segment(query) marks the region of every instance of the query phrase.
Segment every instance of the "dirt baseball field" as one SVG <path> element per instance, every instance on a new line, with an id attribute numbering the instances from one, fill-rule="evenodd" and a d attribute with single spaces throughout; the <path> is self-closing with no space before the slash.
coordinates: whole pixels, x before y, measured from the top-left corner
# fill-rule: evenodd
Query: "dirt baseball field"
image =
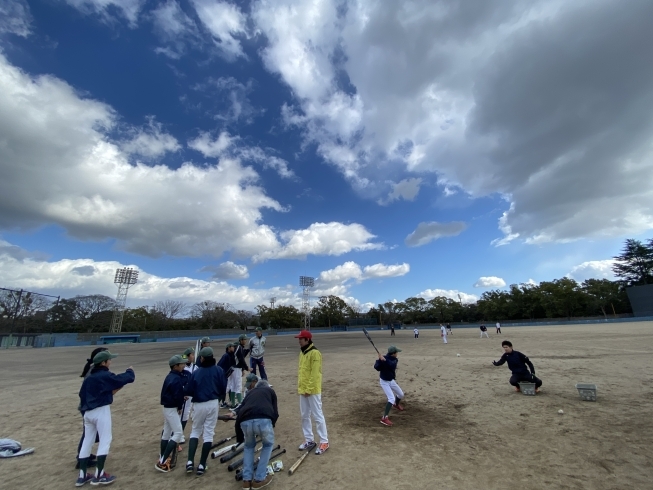
<path id="1" fill-rule="evenodd" d="M 288 450 L 282 458 L 285 470 L 277 474 L 269 488 L 284 489 L 308 488 L 398 490 L 429 489 L 653 489 L 653 322 L 604 325 L 504 328 L 502 336 L 489 329 L 490 339 L 480 339 L 478 329 L 455 329 L 444 346 L 437 330 L 422 330 L 416 340 L 411 330 L 399 330 L 393 339 L 387 330 L 370 332 L 382 353 L 392 343 L 401 348 L 397 380 L 406 393 L 405 412 L 391 412 L 392 428 L 378 423 L 385 401 L 373 364 L 377 355 L 361 331 L 315 335 L 314 342 L 323 355 L 323 404 L 331 447 L 323 456 L 310 455 L 292 477 L 286 472 L 300 454 L 296 446 L 303 442 L 296 385 L 298 346 L 293 336 L 270 336 L 265 356 L 269 379 L 278 395 L 280 417 L 275 430 L 277 443 Z M 0 413 L 4 416 L 0 436 L 15 439 L 36 450 L 33 455 L 0 460 L 0 486 L 4 489 L 74 489 L 76 451 L 82 427 L 82 416 L 77 412 L 80 372 L 93 347 L 0 351 Z M 184 474 L 185 452 L 180 455 L 178 469 L 167 475 L 154 470 L 163 420 L 159 398 L 162 382 L 168 371 L 167 360 L 191 343 L 117 344 L 110 349 L 119 355 L 110 368 L 119 373 L 132 364 L 137 380 L 116 394 L 112 407 L 113 441 L 105 470 L 118 477 L 112 488 L 173 490 L 199 488 L 239 489 L 241 485 L 223 464 L 210 460 L 207 473 L 200 478 Z M 513 392 L 507 366 L 495 367 L 490 363 L 502 355 L 501 341 L 512 340 L 515 349 L 529 356 L 544 384 L 537 397 Z M 574 386 L 578 381 L 598 384 L 598 402 L 581 402 Z M 233 422 L 217 422 L 216 440 L 234 434 Z M 221 356 L 226 339 L 212 344 Z"/>

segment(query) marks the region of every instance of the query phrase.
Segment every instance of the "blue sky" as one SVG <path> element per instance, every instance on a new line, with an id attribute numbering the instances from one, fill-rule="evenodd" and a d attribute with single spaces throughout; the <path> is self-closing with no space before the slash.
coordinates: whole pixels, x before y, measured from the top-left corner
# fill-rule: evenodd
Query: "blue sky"
<path id="1" fill-rule="evenodd" d="M 315 295 L 336 294 L 364 310 L 379 302 L 440 295 L 472 302 L 488 289 L 569 276 L 580 281 L 590 277 L 613 277 L 609 266 L 626 238 L 648 238 L 653 227 L 653 65 L 649 48 L 653 40 L 645 21 L 653 7 L 645 3 L 625 5 L 610 1 L 487 1 L 473 7 L 467 2 L 339 0 L 291 1 L 0 0 L 0 285 L 65 296 L 98 293 L 114 296 L 113 274 L 117 266 L 135 266 L 141 271 L 141 282 L 129 293 L 132 306 L 173 298 L 191 303 L 209 299 L 249 310 L 275 296 L 278 304 L 301 305 L 298 275 L 317 277 Z"/>

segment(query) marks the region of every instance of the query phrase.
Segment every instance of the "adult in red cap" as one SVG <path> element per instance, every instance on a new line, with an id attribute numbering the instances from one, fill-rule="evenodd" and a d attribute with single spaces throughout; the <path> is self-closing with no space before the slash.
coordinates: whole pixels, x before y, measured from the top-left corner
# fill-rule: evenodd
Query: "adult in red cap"
<path id="1" fill-rule="evenodd" d="M 322 356 L 313 343 L 311 332 L 304 330 L 294 337 L 298 339 L 301 351 L 299 356 L 298 379 L 298 392 L 300 396 L 300 409 L 302 426 L 305 442 L 299 446 L 299 450 L 310 450 L 315 445 L 312 427 L 312 423 L 314 419 L 320 442 L 316 449 L 316 454 L 322 454 L 329 448 L 326 422 L 323 414 L 321 397 L 322 377 Z"/>

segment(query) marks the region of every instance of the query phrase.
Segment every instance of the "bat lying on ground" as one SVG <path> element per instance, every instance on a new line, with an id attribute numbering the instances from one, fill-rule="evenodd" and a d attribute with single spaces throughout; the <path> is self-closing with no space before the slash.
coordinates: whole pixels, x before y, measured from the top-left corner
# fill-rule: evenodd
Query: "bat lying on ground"
<path id="1" fill-rule="evenodd" d="M 271 454 L 269 461 L 271 461 L 278 457 L 286 452 L 286 449 L 282 449 L 282 450 L 274 454 Z M 242 472 L 243 471 L 237 471 L 235 477 L 236 481 L 242 481 L 243 477 Z M 256 470 L 258 465 L 257 461 L 254 465 L 254 470 Z"/>
<path id="2" fill-rule="evenodd" d="M 307 448 L 305 454 L 302 455 L 292 466 L 288 471 L 289 476 L 290 475 L 294 474 L 294 473 L 308 455 L 315 447 L 316 445 L 314 442 L 314 444 Z"/>
<path id="3" fill-rule="evenodd" d="M 363 330 L 363 331 L 365 335 L 370 342 L 373 346 L 377 352 L 379 355 L 380 353 L 374 344 L 374 343 L 371 338 L 368 332 L 364 327 Z"/>
<path id="4" fill-rule="evenodd" d="M 220 458 L 220 463 L 224 463 L 232 459 L 236 456 L 244 451 L 244 443 L 242 443 L 237 445 L 234 449 L 226 454 Z"/>
<path id="5" fill-rule="evenodd" d="M 238 445 L 239 444 L 235 443 L 227 446 L 211 453 L 211 459 L 215 459 L 225 454 L 234 450 Z"/>
<path id="6" fill-rule="evenodd" d="M 223 439 L 213 444 L 212 443 L 211 449 L 213 449 L 231 440 L 237 436 L 232 436 Z"/>
<path id="7" fill-rule="evenodd" d="M 244 461 L 244 457 L 240 459 L 236 461 L 235 461 L 228 466 L 228 471 L 233 471 L 240 467 L 243 463 Z M 263 446 L 259 447 L 259 448 L 255 449 L 254 453 L 261 451 Z M 277 448 L 273 448 L 273 450 L 277 449 L 281 446 L 277 446 Z"/>

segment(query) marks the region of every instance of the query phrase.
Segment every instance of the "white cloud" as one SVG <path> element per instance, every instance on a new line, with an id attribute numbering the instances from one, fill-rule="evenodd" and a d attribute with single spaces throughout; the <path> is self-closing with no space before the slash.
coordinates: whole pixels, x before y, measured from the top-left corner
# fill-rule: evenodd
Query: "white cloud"
<path id="1" fill-rule="evenodd" d="M 248 266 L 236 264 L 230 261 L 226 261 L 216 266 L 206 266 L 199 270 L 202 272 L 212 272 L 212 279 L 220 280 L 239 279 L 245 279 L 249 277 Z"/>
<path id="2" fill-rule="evenodd" d="M 319 287 L 332 284 L 343 284 L 348 281 L 353 279 L 359 282 L 370 279 L 397 277 L 405 275 L 410 271 L 410 267 L 408 263 L 389 265 L 379 263 L 363 267 L 353 261 L 349 261 L 332 269 L 321 272 L 318 278 Z"/>
<path id="3" fill-rule="evenodd" d="M 406 245 L 412 247 L 421 246 L 429 243 L 434 240 L 445 237 L 456 236 L 466 229 L 467 225 L 463 222 L 437 223 L 439 222 L 422 222 L 417 226 L 416 230 L 407 236 L 405 240 Z"/>
<path id="4" fill-rule="evenodd" d="M 234 60 L 239 57 L 247 58 L 238 39 L 238 37 L 248 37 L 246 22 L 248 18 L 240 11 L 238 7 L 230 3 L 216 0 L 191 0 L 200 19 L 209 30 L 213 36 L 215 44 L 219 49 L 222 55 L 228 60 Z"/>
<path id="5" fill-rule="evenodd" d="M 410 271 L 410 267 L 407 263 L 391 265 L 379 264 L 364 267 L 363 272 L 363 278 L 366 279 L 378 278 L 395 277 L 399 277 L 405 275 Z"/>
<path id="6" fill-rule="evenodd" d="M 149 13 L 153 23 L 157 34 L 166 45 L 165 47 L 159 47 L 155 49 L 156 52 L 174 59 L 179 59 L 185 52 L 187 43 L 199 45 L 200 41 L 200 35 L 195 23 L 181 8 L 178 2 L 174 0 L 168 0 Z"/>
<path id="7" fill-rule="evenodd" d="M 348 225 L 336 222 L 328 223 L 313 223 L 307 229 L 299 230 L 288 230 L 279 234 L 284 243 L 276 249 L 265 251 L 254 256 L 254 261 L 263 261 L 271 259 L 305 258 L 308 254 L 319 255 L 329 255 L 338 256 L 353 251 L 361 251 L 379 249 L 383 248 L 382 244 L 370 242 L 376 236 L 372 234 L 363 226 L 355 223 Z"/>
<path id="8" fill-rule="evenodd" d="M 141 8 L 145 0 L 64 0 L 70 5 L 76 8 L 86 14 L 98 14 L 106 19 L 111 19 L 112 8 L 120 11 L 123 16 L 127 19 L 132 27 L 136 26 L 138 18 Z"/>
<path id="9" fill-rule="evenodd" d="M 22 37 L 28 37 L 31 33 L 31 29 L 32 17 L 28 3 L 24 0 L 0 0 L 0 35 L 7 33 L 16 35 Z"/>
<path id="10" fill-rule="evenodd" d="M 377 201 L 383 205 L 388 204 L 396 200 L 402 199 L 408 201 L 414 201 L 414 200 L 419 192 L 422 182 L 422 178 L 413 178 L 409 179 L 405 179 L 397 183 L 392 183 L 392 191 L 386 199 Z"/>
<path id="11" fill-rule="evenodd" d="M 244 286 L 237 287 L 221 281 L 208 281 L 182 277 L 166 278 L 147 273 L 133 264 L 123 264 L 113 261 L 94 261 L 90 259 L 66 259 L 50 262 L 31 259 L 19 260 L 0 252 L 0 276 L 7 287 L 23 288 L 42 293 L 71 297 L 76 295 L 101 294 L 114 297 L 117 290 L 113 281 L 116 268 L 129 266 L 140 270 L 138 283 L 130 289 L 128 296 L 128 305 L 152 304 L 157 301 L 171 299 L 193 303 L 208 299 L 229 303 L 240 309 L 254 310 L 255 306 L 268 303 L 269 297 L 273 296 L 277 297 L 277 305 L 301 305 L 301 300 L 294 286 L 289 285 L 264 289 L 255 289 Z"/>
<path id="12" fill-rule="evenodd" d="M 218 78 L 210 78 L 205 82 L 196 84 L 193 88 L 195 92 L 202 95 L 211 103 L 215 104 L 217 108 L 215 112 L 214 118 L 227 124 L 234 123 L 252 123 L 255 116 L 264 113 L 264 109 L 258 109 L 253 106 L 248 96 L 256 84 L 251 78 L 247 83 L 242 83 L 232 77 L 220 77 Z"/>
<path id="13" fill-rule="evenodd" d="M 587 261 L 573 267 L 567 276 L 579 282 L 581 282 L 587 279 L 608 279 L 614 281 L 616 278 L 612 270 L 615 260 L 613 259 L 605 259 L 607 260 L 591 261 Z"/>
<path id="14" fill-rule="evenodd" d="M 498 288 L 505 287 L 506 285 L 505 281 L 501 278 L 494 276 L 483 276 L 478 279 L 474 285 L 475 288 Z"/>
<path id="15" fill-rule="evenodd" d="M 144 128 L 133 129 L 130 135 L 130 139 L 122 143 L 121 147 L 125 153 L 139 155 L 146 158 L 158 158 L 169 152 L 175 152 L 182 148 L 176 139 L 172 135 L 162 132 L 162 125 L 156 122 L 153 117 L 149 117 L 148 127 Z"/>
<path id="16" fill-rule="evenodd" d="M 429 289 L 427 289 L 415 295 L 418 297 L 421 297 L 427 300 L 432 299 L 436 297 L 445 297 L 457 301 L 461 301 L 467 304 L 474 303 L 480 299 L 476 295 L 464 293 L 457 290 Z"/>
<path id="17" fill-rule="evenodd" d="M 482 1 L 473 9 L 463 9 L 454 1 L 381 2 L 370 0 L 352 0 L 344 10 L 339 1 L 263 0 L 253 3 L 252 18 L 268 42 L 261 54 L 268 69 L 280 76 L 295 96 L 294 104 L 282 107 L 285 121 L 303 129 L 305 138 L 362 193 L 377 198 L 388 195 L 387 183 L 417 175 L 426 180 L 432 175 L 450 190 L 458 187 L 473 198 L 495 194 L 504 196 L 511 206 L 498 224 L 505 237 L 494 242 L 501 245 L 517 238 L 532 243 L 634 234 L 653 228 L 653 190 L 649 183 L 653 168 L 653 150 L 650 145 L 653 117 L 650 101 L 653 96 L 653 64 L 643 63 L 653 42 L 653 31 L 644 20 L 653 17 L 653 3 L 575 2 L 536 0 L 529 2 Z M 624 79 L 635 81 L 626 91 L 622 85 Z"/>
<path id="18" fill-rule="evenodd" d="M 219 135 L 217 139 L 213 140 L 210 134 L 205 132 L 201 133 L 198 137 L 188 143 L 189 148 L 201 152 L 206 158 L 228 156 L 247 162 L 254 162 L 275 171 L 283 178 L 295 178 L 294 172 L 288 168 L 288 164 L 284 159 L 267 154 L 261 147 L 241 145 L 239 137 L 231 137 L 228 132 L 223 131 Z"/>
<path id="19" fill-rule="evenodd" d="M 51 76 L 31 77 L 14 67 L 0 54 L 0 142 L 0 224 L 0 228 L 28 228 L 48 224 L 61 226 L 73 237 L 85 240 L 115 239 L 118 246 L 127 251 L 148 255 L 218 256 L 229 250 L 237 257 L 256 256 L 258 260 L 303 257 L 309 254 L 339 255 L 350 251 L 376 249 L 382 246 L 371 242 L 374 236 L 360 224 L 316 223 L 304 230 L 276 231 L 262 222 L 262 209 L 286 211 L 277 201 L 269 197 L 258 183 L 258 175 L 251 167 L 244 167 L 238 159 L 225 157 L 214 164 L 200 167 L 187 162 L 174 169 L 161 165 L 130 164 L 128 157 L 107 135 L 116 127 L 117 116 L 111 107 L 88 98 L 83 98 L 64 82 Z"/>

